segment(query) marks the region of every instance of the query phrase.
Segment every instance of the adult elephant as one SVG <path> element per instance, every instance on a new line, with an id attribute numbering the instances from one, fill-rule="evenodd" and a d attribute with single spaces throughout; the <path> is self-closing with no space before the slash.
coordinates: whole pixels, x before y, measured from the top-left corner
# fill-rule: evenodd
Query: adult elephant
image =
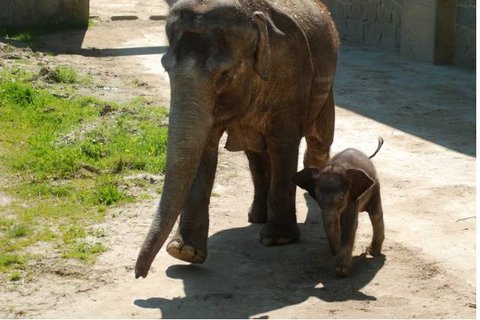
<path id="1" fill-rule="evenodd" d="M 168 253 L 176 258 L 193 263 L 201 263 L 206 259 L 209 221 L 208 207 L 216 169 L 219 141 L 224 131 L 228 133 L 226 149 L 232 151 L 245 151 L 248 158 L 254 185 L 254 199 L 248 216 L 251 223 L 267 223 L 260 236 L 264 245 L 277 245 L 295 242 L 299 239 L 295 208 L 295 185 L 292 180 L 296 172 L 299 144 L 302 137 L 306 137 L 307 147 L 303 165 L 321 167 L 328 159 L 334 131 L 334 112 L 333 81 L 339 45 L 338 35 L 327 8 L 317 0 L 168 0 L 171 6 L 166 27 L 170 46 L 161 61 L 170 76 L 171 96 L 166 174 L 160 204 L 137 260 L 135 272 L 137 277 L 146 277 L 151 264 L 170 233 L 180 212 L 181 216 L 178 232 L 167 246 Z"/>

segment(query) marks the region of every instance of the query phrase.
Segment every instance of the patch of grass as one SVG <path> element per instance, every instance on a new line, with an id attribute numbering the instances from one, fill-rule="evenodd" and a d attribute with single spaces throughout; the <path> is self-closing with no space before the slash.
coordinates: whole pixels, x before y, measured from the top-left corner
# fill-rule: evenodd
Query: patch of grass
<path id="1" fill-rule="evenodd" d="M 92 244 L 85 242 L 81 242 L 70 245 L 67 249 L 62 255 L 63 258 L 76 259 L 88 262 L 92 262 L 95 257 L 106 250 L 106 247 L 100 243 L 96 243 Z"/>
<path id="2" fill-rule="evenodd" d="M 12 39 L 22 42 L 27 43 L 25 44 L 31 45 L 33 40 L 33 37 L 31 33 L 27 31 L 28 32 L 21 32 L 12 36 Z"/>
<path id="3" fill-rule="evenodd" d="M 0 252 L 0 273 L 9 269 L 9 267 L 15 266 L 16 267 L 21 267 L 25 264 L 26 260 L 26 258 L 25 257 L 18 254 L 6 253 L 4 253 Z"/>
<path id="4" fill-rule="evenodd" d="M 136 172 L 160 173 L 165 171 L 167 132 L 166 124 L 167 114 L 165 109 L 152 105 L 148 100 L 140 99 L 121 105 L 106 102 L 90 97 L 77 97 L 65 98 L 60 94 L 53 94 L 40 87 L 39 78 L 19 67 L 15 70 L 0 69 L 0 170 L 12 177 L 8 187 L 0 186 L 1 191 L 10 195 L 14 200 L 10 205 L 0 207 L 0 272 L 12 274 L 20 270 L 28 270 L 28 259 L 42 259 L 27 252 L 29 248 L 42 250 L 42 243 L 52 243 L 61 257 L 91 262 L 106 249 L 102 243 L 90 243 L 90 237 L 103 238 L 106 234 L 102 230 L 88 231 L 93 224 L 103 222 L 107 208 L 136 199 L 128 192 L 129 184 L 124 181 L 124 176 Z M 58 69 L 54 71 L 59 74 L 59 82 L 67 91 L 73 84 L 78 85 L 79 77 L 74 69 Z M 156 187 L 145 184 L 135 187 L 147 189 Z"/>
<path id="5" fill-rule="evenodd" d="M 97 204 L 101 204 L 109 206 L 122 200 L 127 198 L 126 194 L 118 188 L 118 181 L 109 176 L 108 176 L 99 182 L 95 189 L 95 201 Z"/>
<path id="6" fill-rule="evenodd" d="M 9 230 L 8 235 L 11 238 L 18 238 L 27 236 L 30 232 L 30 228 L 25 224 L 17 224 L 19 225 L 15 225 Z"/>
<path id="7" fill-rule="evenodd" d="M 33 32 L 29 30 L 25 30 L 17 29 L 18 30 L 10 29 L 9 29 L 4 28 L 0 29 L 0 37 L 2 37 L 6 39 L 14 40 L 25 43 L 29 46 L 31 46 L 33 42 L 34 38 L 34 36 Z"/>
<path id="8" fill-rule="evenodd" d="M 88 29 L 94 28 L 97 24 L 97 20 L 94 18 L 89 18 L 88 23 Z"/>
<path id="9" fill-rule="evenodd" d="M 55 82 L 59 83 L 63 83 L 70 84 L 77 82 L 79 78 L 77 71 L 72 68 L 68 67 L 56 67 L 54 70 L 53 74 L 53 78 Z"/>
<path id="10" fill-rule="evenodd" d="M 9 280 L 12 281 L 19 281 L 21 278 L 21 273 L 18 271 L 14 271 L 10 273 L 10 275 Z"/>
<path id="11" fill-rule="evenodd" d="M 62 240 L 66 243 L 72 243 L 76 241 L 77 239 L 81 238 L 85 238 L 87 233 L 83 226 L 70 225 L 63 233 Z"/>

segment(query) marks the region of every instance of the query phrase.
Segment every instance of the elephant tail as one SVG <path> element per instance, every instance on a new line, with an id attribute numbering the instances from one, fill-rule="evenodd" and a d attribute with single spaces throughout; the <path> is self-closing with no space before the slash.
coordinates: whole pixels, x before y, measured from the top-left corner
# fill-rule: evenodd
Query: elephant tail
<path id="1" fill-rule="evenodd" d="M 374 153 L 370 156 L 369 155 L 369 159 L 372 159 L 378 152 L 382 146 L 384 142 L 383 138 L 381 137 L 379 137 L 378 140 L 378 144 L 377 148 Z"/>

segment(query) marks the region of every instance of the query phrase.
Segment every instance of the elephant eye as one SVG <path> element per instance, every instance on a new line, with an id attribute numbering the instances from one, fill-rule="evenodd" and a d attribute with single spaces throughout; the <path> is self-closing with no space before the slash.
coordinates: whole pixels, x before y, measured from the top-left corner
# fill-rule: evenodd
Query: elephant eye
<path id="1" fill-rule="evenodd" d="M 225 71 L 221 72 L 221 73 L 219 77 L 219 81 L 224 82 L 222 81 L 227 81 L 229 79 L 230 75 L 228 71 Z"/>
<path id="2" fill-rule="evenodd" d="M 225 89 L 230 83 L 232 79 L 231 73 L 228 70 L 224 70 L 217 75 L 216 85 L 217 89 L 217 91 L 221 91 Z"/>

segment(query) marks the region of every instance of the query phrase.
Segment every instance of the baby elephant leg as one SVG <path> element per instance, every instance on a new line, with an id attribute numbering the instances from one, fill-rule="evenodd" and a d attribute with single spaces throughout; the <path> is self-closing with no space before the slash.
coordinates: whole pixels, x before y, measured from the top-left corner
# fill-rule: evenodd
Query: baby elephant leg
<path id="1" fill-rule="evenodd" d="M 354 244 L 355 236 L 358 224 L 358 211 L 354 210 L 349 210 L 343 213 L 341 217 L 341 247 L 336 259 L 335 271 L 338 276 L 345 277 L 351 275 L 351 261 L 353 248 Z"/>
<path id="2" fill-rule="evenodd" d="M 368 253 L 374 256 L 378 256 L 381 254 L 382 246 L 385 237 L 384 234 L 384 226 L 383 211 L 381 201 L 380 191 L 376 190 L 373 194 L 369 202 L 367 210 L 372 224 L 373 231 L 373 235 L 372 240 Z"/>

